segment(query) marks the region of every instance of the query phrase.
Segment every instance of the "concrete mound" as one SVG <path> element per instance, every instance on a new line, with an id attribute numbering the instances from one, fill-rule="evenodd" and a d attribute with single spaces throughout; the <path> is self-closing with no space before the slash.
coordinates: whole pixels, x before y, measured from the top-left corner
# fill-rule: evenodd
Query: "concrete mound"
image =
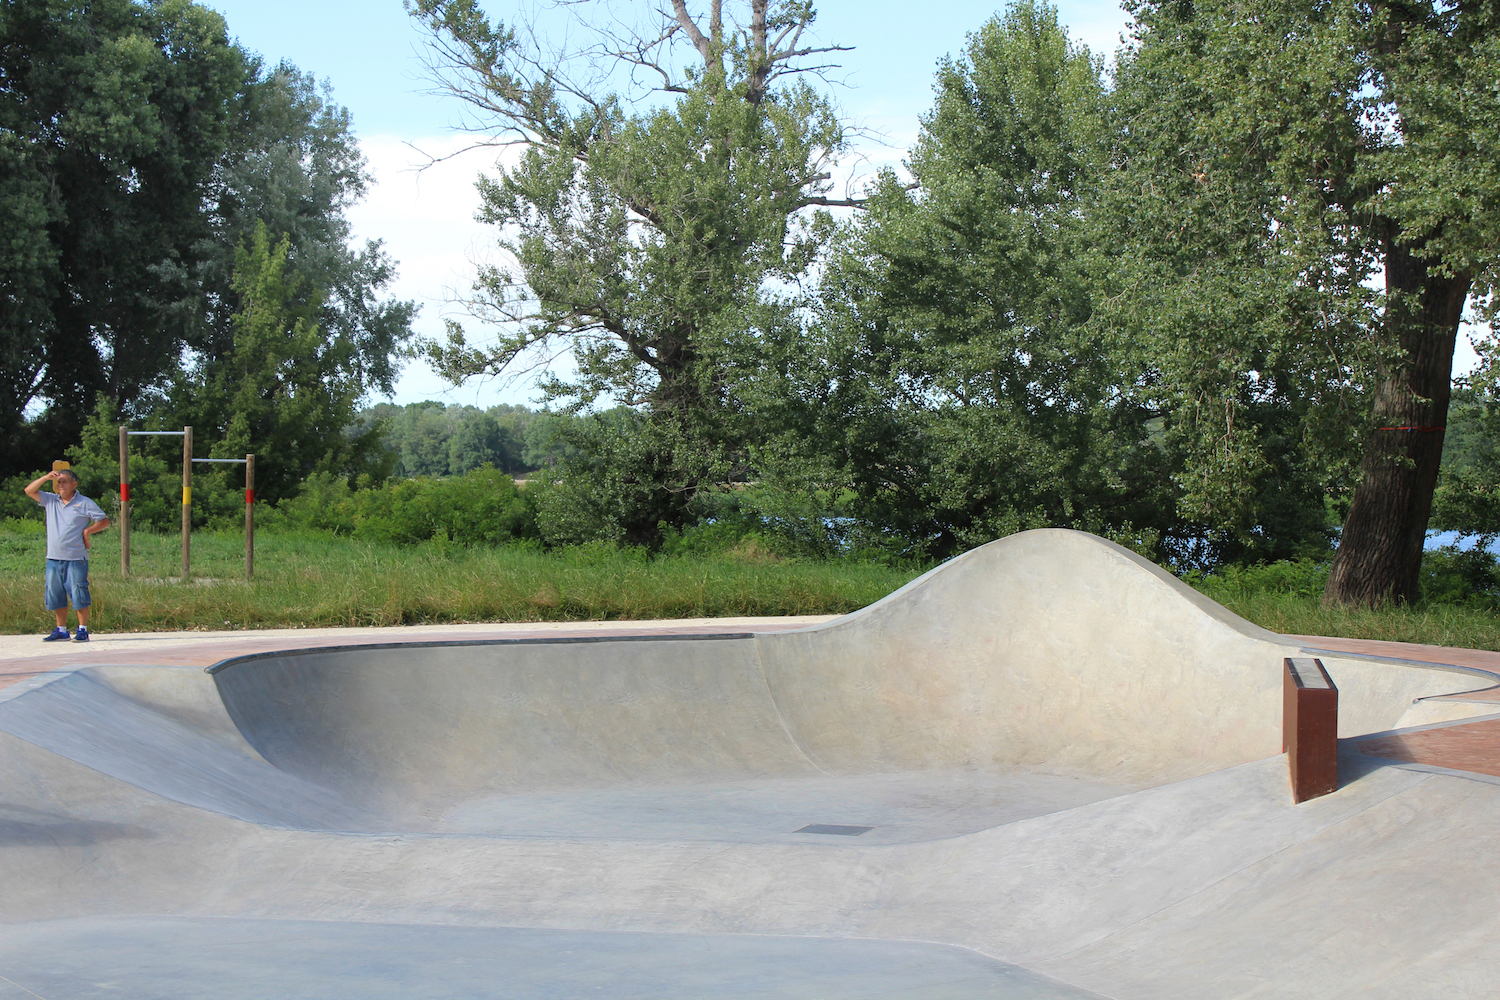
<path id="1" fill-rule="evenodd" d="M 1012 536 L 950 561 L 873 606 L 826 625 L 776 634 L 309 650 L 250 657 L 213 668 L 224 707 L 252 747 L 276 768 L 392 813 L 405 803 L 430 812 L 478 796 L 744 780 L 1036 766 L 1128 788 L 1173 781 L 1279 753 L 1282 658 L 1302 648 L 1238 618 L 1127 549 L 1083 533 L 1045 529 Z M 1457 690 L 1472 683 L 1440 670 L 1340 664 L 1345 724 L 1351 734 L 1393 729 L 1414 698 Z"/>
<path id="2" fill-rule="evenodd" d="M 778 633 L 398 644 L 285 651 L 230 659 L 211 669 L 96 665 L 0 697 L 0 922 L 18 925 L 0 964 L 67 994 L 36 962 L 49 942 L 118 957 L 166 934 L 188 942 L 213 937 L 206 916 L 258 941 L 259 952 L 304 955 L 311 920 L 338 943 L 339 976 L 293 975 L 313 996 L 383 996 L 356 970 L 412 925 L 413 969 L 471 960 L 475 940 L 492 954 L 575 947 L 635 958 L 594 962 L 605 993 L 650 957 L 734 955 L 693 967 L 791 968 L 782 985 L 697 979 L 654 987 L 657 996 L 792 996 L 866 994 L 874 950 L 796 947 L 781 939 L 901 941 L 911 997 L 1368 997 L 1388 982 L 1470 981 L 1447 973 L 1455 961 L 1499 973 L 1481 942 L 1500 925 L 1489 909 L 1441 904 L 1464 885 L 1440 873 L 1499 849 L 1500 784 L 1352 757 L 1340 792 L 1293 807 L 1280 752 L 1281 661 L 1306 647 L 1242 621 L 1128 550 L 1084 533 L 1026 531 L 956 558 L 867 609 L 817 627 Z M 1394 730 L 1415 700 L 1495 683 L 1494 675 L 1349 655 L 1324 655 L 1341 693 L 1341 736 Z M 1381 906 L 1416 906 L 1430 923 L 1396 935 L 1380 928 Z M 818 956 L 848 953 L 850 967 L 829 980 Z M 1320 945 L 1332 911 L 1343 951 Z M 511 937 L 460 935 L 477 928 L 510 928 Z M 191 996 L 157 984 L 132 995 Z M 1358 873 L 1358 884 L 1340 885 L 1338 867 Z M 201 983 L 221 974 L 200 962 Z"/>

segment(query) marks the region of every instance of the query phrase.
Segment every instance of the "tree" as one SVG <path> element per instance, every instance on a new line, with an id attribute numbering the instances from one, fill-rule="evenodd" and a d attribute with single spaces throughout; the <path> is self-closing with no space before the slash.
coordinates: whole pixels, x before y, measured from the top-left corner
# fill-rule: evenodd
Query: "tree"
<path id="1" fill-rule="evenodd" d="M 192 288 L 183 279 L 206 232 L 202 203 L 221 151 L 229 144 L 230 108 L 247 75 L 243 55 L 228 43 L 220 16 L 184 0 L 145 4 L 123 0 L 57 0 L 46 2 L 0 1 L 0 253 L 0 336 L 5 360 L 0 386 L 0 469 L 30 468 L 37 447 L 57 453 L 76 437 L 98 391 L 122 406 L 155 382 L 180 351 Z M 40 420 L 27 427 L 24 415 L 40 402 L 48 405 Z"/>
<path id="2" fill-rule="evenodd" d="M 490 415 L 473 407 L 466 407 L 462 419 L 457 425 L 448 443 L 448 474 L 458 475 L 487 464 L 494 466 L 503 472 L 512 473 L 512 469 L 506 467 L 506 444 L 499 423 Z"/>
<path id="3" fill-rule="evenodd" d="M 238 250 L 232 285 L 241 309 L 233 318 L 234 344 L 215 365 L 210 380 L 177 405 L 178 412 L 190 415 L 195 411 L 220 417 L 219 427 L 200 417 L 194 428 L 212 429 L 210 457 L 232 458 L 257 453 L 257 489 L 269 502 L 295 494 L 297 486 L 312 473 L 349 474 L 378 449 L 378 433 L 373 430 L 357 437 L 346 436 L 366 388 L 356 343 L 346 336 L 328 336 L 319 325 L 327 293 L 311 286 L 289 265 L 291 238 L 284 235 L 274 244 L 263 222 Z"/>
<path id="4" fill-rule="evenodd" d="M 851 510 L 872 528 L 904 536 L 913 553 L 938 558 L 1027 527 L 1068 526 L 1106 532 L 1150 528 L 1160 535 L 1171 506 L 1160 449 L 1148 442 L 1152 412 L 1121 399 L 1109 354 L 1090 327 L 1092 292 L 1084 265 L 1090 238 L 1086 213 L 1110 148 L 1101 60 L 1069 40 L 1052 7 L 1020 0 L 971 35 L 961 58 L 939 64 L 935 100 L 909 161 L 912 185 L 887 172 L 874 189 L 864 216 L 852 223 L 825 283 L 821 376 L 825 389 L 809 394 L 809 415 L 825 429 L 801 437 L 835 446 L 831 463 L 858 494 Z"/>
<path id="5" fill-rule="evenodd" d="M 359 412 L 346 433 L 357 435 L 375 428 L 395 475 L 402 477 L 460 475 L 489 464 L 509 475 L 523 474 L 539 468 L 541 456 L 531 455 L 527 442 L 535 425 L 553 418 L 549 412 L 535 412 L 524 406 L 502 404 L 485 409 L 429 400 L 400 406 L 382 402 Z"/>
<path id="6" fill-rule="evenodd" d="M 394 267 L 376 242 L 351 251 L 345 209 L 362 195 L 367 180 L 347 115 L 306 76 L 286 64 L 270 69 L 228 42 L 222 17 L 186 0 L 23 3 L 0 1 L 0 275 L 0 346 L 6 359 L 0 378 L 0 473 L 33 467 L 37 454 L 58 453 L 80 440 L 85 417 L 102 391 L 119 419 L 188 422 L 215 436 L 224 433 L 231 415 L 207 411 L 195 388 L 210 384 L 233 350 L 239 301 L 234 276 L 236 253 L 261 223 L 289 239 L 298 279 L 325 292 L 316 321 L 325 338 L 353 345 L 348 364 L 364 388 L 391 391 L 396 353 L 409 336 L 413 304 L 379 299 Z M 26 414 L 44 403 L 45 411 L 28 424 Z"/>
<path id="7" fill-rule="evenodd" d="M 1181 481 L 1201 509 L 1256 511 L 1256 484 L 1271 462 L 1271 439 L 1255 411 L 1290 412 L 1302 429 L 1290 462 L 1336 489 L 1341 461 L 1361 468 L 1324 598 L 1330 602 L 1371 604 L 1417 599 L 1422 546 L 1441 456 L 1454 341 L 1466 301 L 1494 310 L 1493 284 L 1500 258 L 1500 101 L 1493 84 L 1500 67 L 1500 10 L 1491 5 L 1338 0 L 1315 4 L 1139 2 L 1134 46 L 1120 63 L 1121 142 L 1111 183 L 1118 250 L 1105 267 L 1117 330 L 1136 334 L 1158 361 L 1148 391 L 1174 400 L 1191 459 Z"/>
<path id="8" fill-rule="evenodd" d="M 200 319 L 188 332 L 186 342 L 194 356 L 189 372 L 201 381 L 211 378 L 216 361 L 228 353 L 235 337 L 234 315 L 240 307 L 233 285 L 240 250 L 263 224 L 271 235 L 289 239 L 289 261 L 300 281 L 325 293 L 317 321 L 326 338 L 343 340 L 354 349 L 349 362 L 365 388 L 390 395 L 397 372 L 396 358 L 411 335 L 410 324 L 417 307 L 412 303 L 379 298 L 379 293 L 395 278 L 395 266 L 378 241 L 369 240 L 355 250 L 345 211 L 364 197 L 369 180 L 349 115 L 310 75 L 285 62 L 268 69 L 256 58 L 248 58 L 251 74 L 235 100 L 232 139 L 215 169 L 206 197 L 209 232 L 197 250 L 198 265 L 190 280 L 199 293 Z"/>
<path id="9" fill-rule="evenodd" d="M 207 234 L 197 249 L 195 268 L 184 279 L 196 292 L 197 315 L 185 331 L 185 358 L 164 389 L 136 401 L 134 412 L 195 427 L 198 437 L 226 455 L 245 454 L 247 441 L 267 448 L 258 476 L 267 499 L 287 495 L 304 476 L 316 470 L 354 478 L 361 474 L 383 476 L 377 433 L 353 432 L 335 422 L 353 420 L 354 407 L 369 392 L 393 392 L 396 354 L 410 337 L 415 304 L 378 298 L 380 292 L 394 277 L 394 265 L 376 240 L 353 250 L 345 211 L 364 195 L 368 179 L 347 113 L 307 75 L 284 63 L 268 71 L 252 58 L 250 76 L 235 102 L 234 139 L 222 156 L 207 190 Z M 318 342 L 298 342 L 284 355 L 279 340 L 254 325 L 270 322 L 275 308 L 265 296 L 278 297 L 305 322 L 304 333 Z M 255 356 L 246 339 L 268 349 L 264 359 L 273 368 L 241 383 Z M 256 394 L 279 401 L 274 412 L 260 413 L 250 404 Z M 260 286 L 247 277 L 246 267 L 263 275 Z M 311 422 L 299 428 L 287 422 L 303 417 Z M 246 300 L 253 287 L 260 301 Z M 321 389 L 308 379 L 324 379 Z"/>
<path id="10" fill-rule="evenodd" d="M 591 455 L 633 456 L 635 468 L 615 470 L 633 485 L 634 504 L 609 518 L 621 538 L 648 543 L 659 538 L 659 524 L 683 524 L 694 496 L 735 474 L 739 445 L 728 383 L 735 369 L 756 364 L 751 329 L 779 292 L 807 277 L 831 223 L 807 210 L 832 205 L 830 169 L 846 142 L 832 105 L 802 79 L 809 58 L 832 50 L 803 41 L 814 16 L 810 3 L 749 0 L 743 26 L 733 24 L 722 0 L 710 0 L 707 19 L 694 18 L 680 0 L 655 25 L 626 37 L 602 35 L 584 51 L 542 52 L 530 27 L 492 24 L 471 0 L 411 0 L 407 7 L 433 37 L 436 71 L 446 88 L 466 100 L 497 138 L 522 145 L 518 163 L 481 182 L 482 219 L 502 228 L 501 246 L 513 264 L 481 269 L 472 310 L 502 330 L 495 345 L 477 350 L 455 324 L 447 342 L 424 347 L 435 368 L 456 382 L 477 374 L 502 371 L 534 347 L 557 343 L 571 351 L 579 377 L 548 382 L 547 396 L 580 409 L 608 399 L 641 409 L 638 446 L 619 450 L 613 424 L 596 438 L 570 442 Z M 574 75 L 579 58 L 598 70 L 587 80 Z M 639 74 L 651 87 L 633 87 Z"/>

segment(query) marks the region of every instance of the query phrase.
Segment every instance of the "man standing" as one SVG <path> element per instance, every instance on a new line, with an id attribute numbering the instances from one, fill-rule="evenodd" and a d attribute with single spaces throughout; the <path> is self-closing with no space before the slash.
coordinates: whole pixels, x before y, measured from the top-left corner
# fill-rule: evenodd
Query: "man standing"
<path id="1" fill-rule="evenodd" d="M 107 516 L 92 499 L 77 493 L 78 478 L 72 470 L 64 469 L 41 476 L 25 488 L 25 494 L 44 508 L 47 526 L 47 553 L 45 575 L 45 606 L 56 614 L 56 628 L 43 641 L 67 641 L 70 637 L 66 624 L 69 599 L 78 615 L 78 628 L 73 641 L 86 642 L 89 638 L 87 626 L 91 601 L 88 580 L 88 551 L 91 545 L 88 537 L 109 527 Z M 42 493 L 41 486 L 48 481 L 54 482 L 55 493 Z"/>

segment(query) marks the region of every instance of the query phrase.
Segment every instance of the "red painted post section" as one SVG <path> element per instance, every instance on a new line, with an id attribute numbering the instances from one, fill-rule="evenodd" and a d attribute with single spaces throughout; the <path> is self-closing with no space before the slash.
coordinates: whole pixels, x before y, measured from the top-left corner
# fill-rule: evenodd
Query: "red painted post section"
<path id="1" fill-rule="evenodd" d="M 126 425 L 119 425 L 118 430 L 118 441 L 120 476 L 119 529 L 122 577 L 130 576 L 129 479 L 128 429 Z"/>
<path id="2" fill-rule="evenodd" d="M 1283 744 L 1287 754 L 1294 800 L 1298 803 L 1333 792 L 1338 788 L 1337 750 L 1338 691 L 1319 659 L 1286 657 L 1284 664 Z"/>

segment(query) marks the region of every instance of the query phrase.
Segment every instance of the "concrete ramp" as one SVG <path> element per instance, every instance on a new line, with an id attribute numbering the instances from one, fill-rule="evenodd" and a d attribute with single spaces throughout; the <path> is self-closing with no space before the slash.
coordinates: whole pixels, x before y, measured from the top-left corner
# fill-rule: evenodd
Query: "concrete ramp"
<path id="1" fill-rule="evenodd" d="M 469 996 L 504 978 L 520 1000 L 585 994 L 684 997 L 1312 997 L 1451 995 L 1500 974 L 1485 942 L 1500 930 L 1494 910 L 1450 901 L 1492 896 L 1483 859 L 1499 849 L 1500 783 L 1352 755 L 1338 793 L 1293 806 L 1280 753 L 1281 660 L 1306 647 L 1243 622 L 1127 550 L 1081 533 L 1037 530 L 974 549 L 861 612 L 797 632 L 398 644 L 290 650 L 233 658 L 204 671 L 143 665 L 82 667 L 0 693 L 0 924 L 0 1000 L 9 980 L 38 995 L 83 995 L 104 969 L 59 975 L 57 955 L 81 949 L 127 974 L 121 996 L 200 996 L 217 980 L 253 984 L 226 995 Z M 1495 684 L 1494 674 L 1350 654 L 1322 655 L 1340 688 L 1342 736 L 1391 731 L 1416 700 Z M 194 953 L 169 980 L 148 971 L 170 940 Z M 460 967 L 480 971 L 425 991 L 424 981 Z M 1423 913 L 1420 929 L 1386 913 Z M 255 941 L 246 953 L 213 942 Z"/>
<path id="2" fill-rule="evenodd" d="M 339 793 L 401 824 L 440 814 L 470 800 L 569 791 L 957 770 L 993 773 L 1031 767 L 1124 790 L 1188 777 L 1280 753 L 1281 661 L 1301 648 L 1237 618 L 1130 551 L 1080 532 L 1025 532 L 962 555 L 873 606 L 829 624 L 787 633 L 314 649 L 246 657 L 213 668 L 222 704 L 251 747 L 279 770 Z M 1473 687 L 1468 675 L 1429 669 L 1342 661 L 1337 666 L 1348 734 L 1392 729 L 1415 698 Z"/>
<path id="3" fill-rule="evenodd" d="M 199 671 L 188 668 L 109 667 L 71 671 L 20 699 L 0 702 L 0 729 L 110 776 L 175 801 L 250 822 L 273 826 L 362 830 L 379 825 L 367 811 L 347 801 L 334 788 L 311 783 L 267 763 L 241 738 Z"/>
<path id="4" fill-rule="evenodd" d="M 1176 780 L 1280 753 L 1281 661 L 1303 648 L 1234 615 L 1135 553 L 1089 534 L 1041 529 L 1009 537 L 961 555 L 870 607 L 818 628 L 760 637 L 761 656 L 776 702 L 807 755 L 828 770 L 1049 763 L 1097 776 L 1151 783 Z M 1394 727 L 1414 699 L 1493 683 L 1489 676 L 1325 655 L 1341 689 L 1341 737 Z"/>
<path id="5" fill-rule="evenodd" d="M 420 810 L 445 807 L 473 797 L 560 790 L 813 775 L 819 772 L 789 738 L 766 686 L 753 635 L 719 638 L 577 640 L 308 651 L 261 657 L 217 667 L 213 677 L 233 723 L 263 757 L 285 772 L 383 804 L 391 812 L 408 803 Z"/>

